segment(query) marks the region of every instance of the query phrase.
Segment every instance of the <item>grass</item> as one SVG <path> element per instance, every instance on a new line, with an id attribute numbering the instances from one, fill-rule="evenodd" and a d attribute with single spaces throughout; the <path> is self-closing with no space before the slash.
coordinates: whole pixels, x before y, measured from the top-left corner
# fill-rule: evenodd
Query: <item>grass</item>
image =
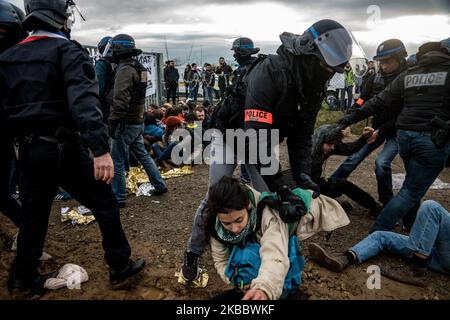
<path id="1" fill-rule="evenodd" d="M 333 124 L 335 123 L 344 116 L 344 113 L 340 111 L 330 111 L 328 105 L 324 102 L 321 109 L 318 114 L 316 124 L 316 128 L 322 125 L 329 124 Z M 366 125 L 366 120 L 365 120 L 351 126 L 351 130 L 352 134 L 359 135 L 361 135 L 363 130 Z"/>

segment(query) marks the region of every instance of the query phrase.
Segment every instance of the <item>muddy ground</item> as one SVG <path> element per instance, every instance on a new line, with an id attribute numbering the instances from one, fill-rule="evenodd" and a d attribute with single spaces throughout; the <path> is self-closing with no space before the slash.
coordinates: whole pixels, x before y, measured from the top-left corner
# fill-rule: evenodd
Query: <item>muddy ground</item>
<path id="1" fill-rule="evenodd" d="M 41 299 L 208 299 L 215 294 L 227 288 L 216 274 L 209 251 L 199 261 L 209 271 L 209 285 L 203 289 L 192 289 L 178 283 L 174 275 L 180 269 L 187 240 L 189 236 L 195 211 L 207 188 L 208 169 L 205 165 L 195 167 L 193 175 L 168 180 L 169 193 L 160 197 L 129 197 L 126 207 L 121 213 L 123 224 L 133 250 L 133 257 L 144 257 L 147 261 L 146 271 L 138 279 L 124 287 L 112 289 L 109 283 L 107 266 L 104 261 L 99 229 L 96 223 L 85 226 L 74 226 L 60 221 L 59 208 L 78 205 L 74 200 L 66 203 L 56 202 L 53 207 L 45 250 L 53 255 L 54 260 L 42 264 L 41 272 L 55 271 L 66 263 L 74 263 L 84 267 L 91 278 L 78 290 L 62 289 L 46 293 Z M 380 290 L 369 290 L 365 284 L 369 275 L 365 272 L 370 265 L 379 265 L 399 262 L 400 258 L 389 256 L 385 254 L 362 265 L 349 267 L 341 274 L 331 272 L 309 261 L 307 245 L 310 241 L 321 243 L 327 248 L 338 250 L 346 249 L 366 236 L 373 221 L 368 215 L 366 210 L 353 203 L 354 208 L 349 214 L 351 225 L 334 232 L 328 242 L 325 234 L 318 234 L 302 243 L 307 261 L 303 276 L 303 292 L 311 299 L 450 299 L 450 277 L 432 272 L 429 273 L 429 284 L 425 289 L 399 283 L 382 277 Z M 9 266 L 14 256 L 10 249 L 15 230 L 12 224 L 0 214 L 0 299 L 10 299 L 6 287 L 6 282 Z M 352 175 L 350 180 L 367 190 L 373 195 L 377 195 L 374 171 L 374 160 L 376 155 L 372 153 Z M 446 208 L 450 208 L 449 190 L 433 190 L 428 192 L 425 198 L 440 201 Z M 327 162 L 326 173 L 330 174 L 344 157 L 333 157 Z M 393 173 L 404 172 L 401 160 L 397 157 L 393 165 Z M 441 172 L 440 178 L 445 182 L 450 182 L 450 167 Z M 281 151 L 284 168 L 286 168 L 286 151 L 283 146 Z"/>

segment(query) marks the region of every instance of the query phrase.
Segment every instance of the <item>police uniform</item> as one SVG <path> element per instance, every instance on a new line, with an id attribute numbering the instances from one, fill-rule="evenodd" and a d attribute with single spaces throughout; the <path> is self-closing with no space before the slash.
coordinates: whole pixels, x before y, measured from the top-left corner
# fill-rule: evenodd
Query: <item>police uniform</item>
<path id="1" fill-rule="evenodd" d="M 94 167 L 89 152 L 96 158 L 109 152 L 108 135 L 99 107 L 98 86 L 90 56 L 77 44 L 67 39 L 63 33 L 38 31 L 18 45 L 7 51 L 0 58 L 0 99 L 6 119 L 8 128 L 19 140 L 20 190 L 23 209 L 23 213 L 20 227 L 18 252 L 11 271 L 19 278 L 28 279 L 36 276 L 39 258 L 43 250 L 52 203 L 57 187 L 61 186 L 77 200 L 92 211 L 101 229 L 107 263 L 113 268 L 121 268 L 128 263 L 131 250 L 121 225 L 118 206 L 110 186 L 94 179 Z"/>
<path id="2" fill-rule="evenodd" d="M 434 118 L 439 117 L 443 122 L 450 121 L 450 55 L 440 50 L 431 50 L 421 55 L 417 66 L 409 69 L 400 75 L 383 91 L 368 101 L 360 108 L 340 121 L 341 125 L 350 125 L 375 114 L 381 114 L 393 106 L 398 115 L 395 125 L 398 130 L 397 137 L 399 145 L 399 152 L 405 164 L 406 174 L 406 180 L 398 194 L 394 197 L 382 211 L 375 222 L 372 231 L 383 230 L 391 230 L 397 221 L 409 213 L 419 204 L 421 199 L 444 167 L 450 151 L 449 135 L 441 146 L 438 146 L 436 141 L 433 137 L 437 129 L 432 123 Z"/>

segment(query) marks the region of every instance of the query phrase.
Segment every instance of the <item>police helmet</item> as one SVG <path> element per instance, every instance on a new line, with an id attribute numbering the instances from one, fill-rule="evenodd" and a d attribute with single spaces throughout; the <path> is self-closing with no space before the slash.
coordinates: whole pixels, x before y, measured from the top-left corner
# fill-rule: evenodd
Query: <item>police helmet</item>
<path id="1" fill-rule="evenodd" d="M 84 20 L 84 18 L 73 0 L 24 0 L 24 6 L 27 15 L 23 24 L 24 28 L 30 31 L 39 27 L 43 23 L 59 30 L 63 28 L 68 20 L 72 23 L 68 26 L 69 30 L 71 25 L 75 22 L 75 8 Z"/>
<path id="2" fill-rule="evenodd" d="M 105 49 L 112 38 L 111 36 L 106 36 L 102 38 L 98 44 L 97 47 L 100 54 L 103 54 Z"/>
<path id="3" fill-rule="evenodd" d="M 0 38 L 3 43 L 2 47 L 2 51 L 8 47 L 11 46 L 20 41 L 28 35 L 22 27 L 22 23 L 25 17 L 24 12 L 14 5 L 4 0 L 0 0 L 0 25 L 7 31 L 3 33 L 0 32 Z"/>
<path id="4" fill-rule="evenodd" d="M 286 32 L 280 35 L 282 43 L 290 53 L 297 55 L 314 55 L 331 68 L 338 72 L 344 72 L 344 67 L 352 58 L 359 63 L 365 63 L 366 67 L 360 66 L 352 66 L 354 70 L 367 70 L 367 60 L 362 49 L 349 31 L 339 23 L 333 20 L 325 19 L 315 23 L 304 32 L 301 36 Z"/>
<path id="5" fill-rule="evenodd" d="M 132 36 L 125 34 L 120 34 L 113 37 L 112 40 L 113 56 L 120 58 L 120 57 L 137 56 L 141 54 L 142 54 L 142 50 L 136 49 L 135 42 L 134 38 Z"/>
<path id="6" fill-rule="evenodd" d="M 376 55 L 373 60 L 382 60 L 390 58 L 405 59 L 407 56 L 407 52 L 404 45 L 402 41 L 397 39 L 390 39 L 383 42 L 378 46 L 377 50 Z"/>
<path id="7" fill-rule="evenodd" d="M 255 48 L 254 45 L 253 41 L 249 38 L 245 37 L 242 37 L 237 39 L 233 42 L 231 50 L 240 55 L 241 56 L 247 56 L 255 54 L 259 52 L 260 50 L 259 48 Z"/>

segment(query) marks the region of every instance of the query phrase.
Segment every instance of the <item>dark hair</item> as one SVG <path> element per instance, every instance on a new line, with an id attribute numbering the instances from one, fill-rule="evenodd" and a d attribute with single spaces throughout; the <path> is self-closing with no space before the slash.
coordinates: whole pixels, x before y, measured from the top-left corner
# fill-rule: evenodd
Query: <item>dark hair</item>
<path id="1" fill-rule="evenodd" d="M 164 114 L 162 110 L 157 109 L 153 111 L 153 114 L 157 120 L 161 120 L 163 118 Z"/>
<path id="2" fill-rule="evenodd" d="M 197 66 L 197 64 L 196 63 L 192 63 L 191 66 L 192 67 Z"/>
<path id="3" fill-rule="evenodd" d="M 217 183 L 210 187 L 206 206 L 205 225 L 206 231 L 209 236 L 213 234 L 215 230 L 215 226 L 216 218 L 218 213 L 225 213 L 227 214 L 235 210 L 241 210 L 247 208 L 250 200 L 249 190 L 235 178 L 223 176 Z"/>
<path id="4" fill-rule="evenodd" d="M 197 112 L 205 112 L 206 113 L 204 108 L 202 107 L 196 107 L 194 111 Z"/>
<path id="5" fill-rule="evenodd" d="M 170 117 L 171 116 L 178 116 L 178 110 L 172 107 L 168 107 L 170 108 L 167 108 L 165 113 L 164 116 L 166 118 Z"/>
<path id="6" fill-rule="evenodd" d="M 194 122 L 198 120 L 196 114 L 191 112 L 190 111 L 187 115 L 186 113 L 185 120 L 187 122 Z"/>
<path id="7" fill-rule="evenodd" d="M 152 104 L 149 105 L 149 109 L 151 107 L 154 109 L 159 109 L 158 105 L 152 103 Z"/>
<path id="8" fill-rule="evenodd" d="M 145 114 L 144 119 L 144 125 L 146 126 L 153 125 L 157 125 L 157 121 L 155 115 L 151 113 L 147 113 L 149 114 Z"/>

